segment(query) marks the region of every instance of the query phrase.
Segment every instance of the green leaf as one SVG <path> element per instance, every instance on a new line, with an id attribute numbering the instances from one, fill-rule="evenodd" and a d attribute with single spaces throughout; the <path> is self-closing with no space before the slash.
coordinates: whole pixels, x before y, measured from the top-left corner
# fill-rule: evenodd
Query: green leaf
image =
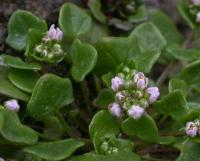
<path id="1" fill-rule="evenodd" d="M 118 37 L 105 37 L 107 38 L 102 38 L 101 40 L 97 42 L 96 47 L 98 54 L 98 59 L 96 67 L 96 71 L 101 74 L 108 73 L 106 72 L 111 72 L 115 71 L 116 67 L 120 64 L 127 61 L 131 58 L 134 58 L 135 56 L 140 54 L 140 50 L 137 43 L 137 40 L 134 38 Z"/>
<path id="2" fill-rule="evenodd" d="M 108 155 L 98 155 L 90 153 L 82 155 L 82 156 L 77 157 L 74 159 L 72 160 L 75 161 L 141 161 L 141 160 L 138 155 L 134 154 L 136 153 L 128 152 L 121 152 L 123 153 L 119 153 Z"/>
<path id="3" fill-rule="evenodd" d="M 140 25 L 130 34 L 130 38 L 136 37 L 138 41 L 139 45 L 140 48 L 142 52 L 149 50 L 156 50 L 160 51 L 161 50 L 165 47 L 167 43 L 165 39 L 162 34 L 161 34 L 159 30 L 153 23 L 147 22 Z"/>
<path id="4" fill-rule="evenodd" d="M 62 137 L 64 131 L 63 127 L 57 117 L 53 116 L 49 116 L 45 118 L 44 121 L 44 127 L 43 136 L 48 139 L 50 140 L 54 140 L 58 139 Z"/>
<path id="5" fill-rule="evenodd" d="M 139 71 L 146 73 L 149 73 L 151 70 L 154 64 L 158 59 L 160 56 L 160 52 L 156 51 L 145 51 L 145 52 L 137 56 L 136 57 L 134 60 L 136 62 L 138 70 Z"/>
<path id="6" fill-rule="evenodd" d="M 0 93 L 3 95 L 5 95 L 9 97 L 18 99 L 24 101 L 28 101 L 29 99 L 29 95 L 28 95 L 17 88 L 8 80 L 8 76 L 9 70 L 3 67 L 0 67 Z"/>
<path id="7" fill-rule="evenodd" d="M 27 92 L 28 93 L 32 93 L 32 91 L 38 79 L 38 77 L 37 73 L 33 72 L 34 71 L 20 70 L 11 70 L 11 71 L 8 75 L 8 77 L 12 84 L 15 85 L 15 86 L 23 91 Z"/>
<path id="8" fill-rule="evenodd" d="M 189 12 L 188 3 L 187 5 L 185 0 L 180 0 L 178 6 L 178 8 L 179 12 L 189 25 L 193 30 L 196 26 L 197 28 L 196 17 L 191 15 Z"/>
<path id="9" fill-rule="evenodd" d="M 12 142 L 20 143 L 25 144 L 33 144 L 37 142 L 38 138 L 38 136 L 36 132 L 30 128 L 26 126 L 21 124 L 17 115 L 16 112 L 11 111 L 6 109 L 1 109 L 0 112 L 0 118 L 3 118 L 3 123 L 1 129 L 0 127 L 0 132 L 3 137 L 8 140 Z"/>
<path id="10" fill-rule="evenodd" d="M 200 152 L 200 144 L 195 143 L 188 140 L 187 140 L 182 143 L 183 144 L 178 145 L 178 147 L 181 152 L 180 156 L 175 160 L 178 161 L 190 161 L 188 160 L 195 161 L 199 161 L 200 155 L 199 150 Z"/>
<path id="11" fill-rule="evenodd" d="M 162 136 L 158 138 L 158 143 L 162 145 L 170 145 L 175 143 L 176 141 L 176 137 L 172 136 Z"/>
<path id="12" fill-rule="evenodd" d="M 195 60 L 199 59 L 200 55 L 200 50 L 198 49 L 183 49 L 180 47 L 175 45 L 171 45 L 167 47 L 167 49 L 168 53 L 172 55 L 175 59 L 180 60 L 192 61 Z"/>
<path id="13" fill-rule="evenodd" d="M 162 11 L 153 9 L 153 10 L 150 11 L 150 21 L 152 21 L 155 26 L 156 24 L 156 26 L 160 31 L 165 38 L 168 44 L 177 43 L 175 44 L 180 44 L 182 42 L 183 38 L 183 37 L 176 27 L 175 23 L 172 21 L 170 17 L 163 12 Z"/>
<path id="14" fill-rule="evenodd" d="M 59 18 L 59 24 L 62 30 L 67 37 L 71 37 L 73 38 L 77 36 L 82 35 L 90 31 L 90 30 L 92 26 L 92 21 L 91 17 L 87 14 L 87 12 L 82 9 L 71 3 L 65 3 L 61 8 Z"/>
<path id="15" fill-rule="evenodd" d="M 106 17 L 101 10 L 101 1 L 99 0 L 90 0 L 89 2 L 88 0 L 88 5 L 93 15 L 96 19 L 102 23 L 105 23 L 106 21 Z"/>
<path id="16" fill-rule="evenodd" d="M 182 91 L 186 97 L 187 94 L 187 92 L 188 88 L 187 85 L 185 81 L 180 79 L 174 78 L 175 79 L 171 79 L 169 82 L 168 90 L 170 93 L 176 90 L 182 90 Z"/>
<path id="17" fill-rule="evenodd" d="M 9 66 L 9 67 L 18 69 L 31 70 L 41 70 L 41 68 L 42 68 L 40 64 L 34 63 L 29 63 L 29 64 L 24 62 L 18 57 L 7 55 L 1 55 L 0 59 L 1 61 L 1 65 L 5 66 Z"/>
<path id="18" fill-rule="evenodd" d="M 66 78 L 64 79 L 55 75 L 51 74 L 45 74 L 38 80 L 33 90 L 32 95 L 28 103 L 27 108 L 28 113 L 33 117 L 37 119 L 41 119 L 45 116 L 49 114 L 51 112 L 59 108 L 72 102 L 73 101 L 73 97 L 71 81 L 70 80 Z"/>
<path id="19" fill-rule="evenodd" d="M 28 147 L 26 147 L 23 149 L 25 152 L 33 154 L 44 159 L 51 160 L 62 160 L 68 157 L 77 149 L 83 146 L 84 144 L 84 142 L 80 140 L 76 139 L 64 139 L 66 140 L 53 141 L 55 142 L 42 143 L 42 142 L 32 146 Z"/>
<path id="20" fill-rule="evenodd" d="M 122 126 L 122 130 L 123 130 L 125 134 L 132 136 L 136 135 L 136 136 L 145 141 L 149 142 L 153 142 L 157 141 L 158 137 L 158 130 L 155 122 L 149 115 L 145 114 L 138 120 L 132 119 L 134 118 L 129 118 L 124 121 L 123 120 Z"/>
<path id="21" fill-rule="evenodd" d="M 102 79 L 105 85 L 109 88 L 111 87 L 111 81 L 113 77 L 113 75 L 110 71 L 109 73 L 102 75 Z"/>
<path id="22" fill-rule="evenodd" d="M 6 40 L 7 43 L 13 48 L 17 50 L 23 50 L 25 47 L 27 40 L 27 36 L 29 29 L 31 29 L 33 28 L 41 32 L 46 32 L 47 30 L 47 25 L 45 21 L 35 16 L 31 13 L 27 11 L 19 10 L 18 10 L 14 12 L 11 17 L 8 24 L 8 36 Z"/>
<path id="23" fill-rule="evenodd" d="M 95 65 L 97 60 L 97 53 L 96 49 L 92 46 L 88 44 L 82 43 L 77 39 L 73 44 L 72 47 L 72 60 L 73 64 L 71 70 L 72 77 L 77 81 L 82 81 L 85 77 L 85 76 L 91 72 Z"/>
<path id="24" fill-rule="evenodd" d="M 184 68 L 183 69 L 181 72 L 180 77 L 184 80 L 185 80 L 188 85 L 193 85 L 191 84 L 199 83 L 200 75 L 200 60 L 198 60 L 188 65 Z"/>
<path id="25" fill-rule="evenodd" d="M 30 29 L 27 36 L 28 36 L 26 49 L 25 54 L 27 56 L 32 56 L 33 54 L 34 49 L 37 44 L 41 43 L 42 39 L 44 35 L 42 33 L 35 29 Z"/>
<path id="26" fill-rule="evenodd" d="M 109 104 L 114 102 L 115 100 L 115 96 L 114 92 L 110 89 L 103 89 L 99 92 L 98 96 L 95 101 L 96 105 L 97 105 L 102 108 L 108 108 L 108 106 Z"/>
<path id="27" fill-rule="evenodd" d="M 102 110 L 96 114 L 95 115 L 92 120 L 89 126 L 89 132 L 94 144 L 95 148 L 96 151 L 99 152 L 100 145 L 105 138 L 108 138 L 117 135 L 119 132 L 119 128 L 117 123 L 115 119 L 109 112 L 109 111 Z"/>
<path id="28" fill-rule="evenodd" d="M 181 121 L 182 117 L 187 113 L 188 108 L 186 100 L 182 91 L 178 90 L 174 90 L 176 91 L 173 91 L 164 97 L 160 100 L 155 103 L 155 109 L 160 113 L 171 116 L 173 118 L 178 121 Z"/>
<path id="29" fill-rule="evenodd" d="M 145 5 L 140 5 L 142 6 L 139 6 L 134 14 L 129 16 L 128 19 L 130 22 L 134 23 L 138 23 L 144 21 L 148 18 L 148 13 L 147 9 Z"/>

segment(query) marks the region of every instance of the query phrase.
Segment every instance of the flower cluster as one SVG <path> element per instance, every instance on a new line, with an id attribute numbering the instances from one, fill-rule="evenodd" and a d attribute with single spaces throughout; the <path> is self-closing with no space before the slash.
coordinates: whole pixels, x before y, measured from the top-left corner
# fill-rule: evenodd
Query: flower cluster
<path id="1" fill-rule="evenodd" d="M 192 4 L 188 5 L 189 7 L 189 11 L 192 16 L 193 14 L 196 20 L 196 22 L 200 23 L 200 0 L 191 0 L 190 4 L 191 3 Z"/>
<path id="2" fill-rule="evenodd" d="M 118 153 L 118 151 L 119 151 L 117 147 L 114 146 L 112 142 L 106 141 L 105 141 L 101 144 L 100 149 L 102 154 L 111 154 Z"/>
<path id="3" fill-rule="evenodd" d="M 35 46 L 34 51 L 34 57 L 39 60 L 42 61 L 55 62 L 59 62 L 64 56 L 64 52 L 62 48 L 60 43 L 63 38 L 63 32 L 57 27 L 56 29 L 54 23 L 47 32 L 44 38 L 43 38 L 41 43 Z"/>
<path id="4" fill-rule="evenodd" d="M 138 72 L 135 70 L 131 70 L 127 67 L 125 67 L 122 72 L 123 73 L 120 73 L 111 80 L 111 87 L 112 89 L 115 93 L 115 102 L 109 105 L 109 109 L 111 113 L 111 114 L 117 117 L 121 117 L 124 113 L 131 117 L 135 119 L 139 119 L 145 112 L 146 107 L 147 108 L 153 103 L 157 100 L 160 94 L 159 89 L 156 87 L 148 87 L 148 79 L 142 72 Z"/>
<path id="5" fill-rule="evenodd" d="M 198 135 L 196 134 L 200 134 L 200 120 L 196 119 L 194 122 L 192 121 L 186 123 L 186 127 L 185 128 L 186 135 L 191 136 L 189 137 L 194 137 Z"/>

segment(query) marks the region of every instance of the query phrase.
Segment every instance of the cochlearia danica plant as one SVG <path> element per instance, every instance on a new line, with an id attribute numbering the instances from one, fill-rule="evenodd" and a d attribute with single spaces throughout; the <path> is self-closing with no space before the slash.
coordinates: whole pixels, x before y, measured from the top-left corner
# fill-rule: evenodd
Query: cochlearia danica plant
<path id="1" fill-rule="evenodd" d="M 57 161 L 61 160 L 70 161 L 200 161 L 200 51 L 199 47 L 200 11 L 200 0 L 181 0 L 177 5 L 178 12 L 189 29 L 187 34 L 182 33 L 170 17 L 164 12 L 146 5 L 145 1 L 137 0 L 127 0 L 115 6 L 115 1 L 106 2 L 98 0 L 88 0 L 86 6 L 80 6 L 70 2 L 65 3 L 61 6 L 57 21 L 52 24 L 28 11 L 22 10 L 16 10 L 9 19 L 7 37 L 5 41 L 10 49 L 5 53 L 0 54 L 0 92 L 1 96 L 0 115 L 0 161 Z"/>

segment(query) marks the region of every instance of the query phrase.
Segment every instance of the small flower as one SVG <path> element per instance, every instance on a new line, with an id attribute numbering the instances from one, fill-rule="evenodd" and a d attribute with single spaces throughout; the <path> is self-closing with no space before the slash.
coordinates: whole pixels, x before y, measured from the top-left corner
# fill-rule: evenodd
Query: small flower
<path id="1" fill-rule="evenodd" d="M 134 82 L 135 82 L 138 89 L 143 89 L 147 87 L 148 83 L 148 78 L 146 78 L 144 74 L 141 72 L 140 72 L 134 75 Z"/>
<path id="2" fill-rule="evenodd" d="M 119 88 L 124 85 L 125 81 L 121 78 L 117 76 L 115 77 L 111 80 L 111 85 L 112 83 L 111 87 L 113 90 L 114 91 L 118 91 Z"/>
<path id="3" fill-rule="evenodd" d="M 198 128 L 194 122 L 187 122 L 185 129 L 187 135 L 191 137 L 195 137 L 196 136 L 198 132 Z"/>
<path id="4" fill-rule="evenodd" d="M 150 103 L 154 103 L 158 98 L 160 95 L 160 93 L 158 87 L 151 87 L 147 88 L 146 92 L 147 90 L 147 92 L 150 96 L 149 97 L 149 101 Z"/>
<path id="5" fill-rule="evenodd" d="M 192 3 L 197 6 L 199 6 L 200 4 L 200 0 L 192 0 Z"/>
<path id="6" fill-rule="evenodd" d="M 112 115 L 119 117 L 123 114 L 122 113 L 121 106 L 117 103 L 112 103 L 109 108 L 110 111 Z"/>
<path id="7" fill-rule="evenodd" d="M 0 157 L 0 161 L 6 161 L 4 159 Z"/>
<path id="8" fill-rule="evenodd" d="M 128 111 L 128 115 L 133 118 L 136 119 L 142 118 L 141 117 L 145 111 L 142 107 L 133 105 Z"/>
<path id="9" fill-rule="evenodd" d="M 12 99 L 10 100 L 9 100 L 5 102 L 4 101 L 4 105 L 7 109 L 17 112 L 19 111 L 20 107 L 17 100 L 13 99 Z"/>
<path id="10" fill-rule="evenodd" d="M 48 36 L 51 40 L 55 40 L 58 41 L 62 40 L 63 34 L 63 33 L 58 26 L 56 29 L 54 24 L 52 24 L 48 32 Z"/>
<path id="11" fill-rule="evenodd" d="M 125 98 L 125 94 L 124 96 L 123 92 L 117 92 L 116 95 L 116 100 L 120 102 L 124 100 Z"/>
<path id="12" fill-rule="evenodd" d="M 196 22 L 200 22 L 200 13 L 199 11 L 196 15 Z"/>

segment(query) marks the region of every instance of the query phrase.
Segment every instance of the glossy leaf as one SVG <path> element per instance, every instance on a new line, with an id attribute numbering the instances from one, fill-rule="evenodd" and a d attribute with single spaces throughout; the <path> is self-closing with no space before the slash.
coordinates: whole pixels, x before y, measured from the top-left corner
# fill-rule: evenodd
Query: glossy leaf
<path id="1" fill-rule="evenodd" d="M 12 142 L 14 142 L 24 144 L 33 144 L 37 142 L 38 138 L 38 136 L 36 132 L 30 128 L 26 126 L 21 124 L 17 115 L 16 112 L 11 111 L 6 109 L 1 109 L 0 112 L 0 118 L 3 118 L 3 123 L 1 129 L 0 127 L 0 132 L 3 137 L 8 140 Z"/>
<path id="2" fill-rule="evenodd" d="M 23 91 L 27 92 L 28 93 L 32 93 L 32 91 L 38 79 L 38 75 L 34 72 L 33 71 L 21 70 L 12 70 L 8 75 L 8 77 L 12 84 L 15 85 L 15 86 Z"/>
<path id="3" fill-rule="evenodd" d="M 59 24 L 62 30 L 67 37 L 72 37 L 72 38 L 77 36 L 82 35 L 90 31 L 90 30 L 92 26 L 92 22 L 91 18 L 87 13 L 87 12 L 82 9 L 71 3 L 65 3 L 61 8 L 59 18 Z"/>
<path id="4" fill-rule="evenodd" d="M 41 32 L 46 32 L 47 30 L 47 25 L 45 21 L 35 16 L 31 13 L 27 11 L 22 10 L 18 10 L 14 12 L 9 20 L 8 27 L 8 36 L 6 40 L 7 43 L 12 47 L 17 50 L 23 50 L 25 47 L 27 40 L 27 36 L 29 29 L 31 29 L 33 28 Z"/>
<path id="5" fill-rule="evenodd" d="M 99 107 L 104 108 L 108 108 L 108 106 L 109 104 L 114 102 L 115 100 L 115 96 L 114 92 L 110 89 L 102 89 L 99 93 L 97 98 L 96 98 L 95 102 Z"/>
<path id="6" fill-rule="evenodd" d="M 158 130 L 155 122 L 149 115 L 145 114 L 140 119 L 136 120 L 132 118 L 129 118 L 124 121 L 123 120 L 122 126 L 122 130 L 123 130 L 125 134 L 132 136 L 134 136 L 134 135 L 140 138 L 145 141 L 150 142 L 155 142 L 158 138 Z"/>
<path id="7" fill-rule="evenodd" d="M 9 70 L 7 68 L 1 67 L 0 68 L 0 93 L 3 95 L 5 95 L 9 97 L 18 99 L 24 101 L 28 101 L 29 99 L 29 95 L 23 92 L 17 88 L 8 80 L 8 76 Z"/>
<path id="8" fill-rule="evenodd" d="M 23 61 L 18 57 L 7 55 L 1 55 L 0 59 L 1 61 L 1 65 L 6 66 L 13 68 L 19 69 L 30 70 L 41 70 L 41 68 L 42 68 L 40 64 L 34 63 L 26 63 Z"/>
<path id="9" fill-rule="evenodd" d="M 52 142 L 44 143 L 41 142 L 35 145 L 29 147 L 25 147 L 24 150 L 25 152 L 33 154 L 44 159 L 51 160 L 62 160 L 68 157 L 77 149 L 83 146 L 84 144 L 84 142 L 80 140 L 76 139 L 64 139 L 66 140 L 61 140 Z"/>
<path id="10" fill-rule="evenodd" d="M 128 16 L 128 20 L 133 23 L 138 23 L 144 21 L 148 18 L 148 13 L 147 9 L 145 5 L 140 5 L 142 6 L 139 6 L 135 13 L 132 15 Z"/>
<path id="11" fill-rule="evenodd" d="M 175 119 L 175 120 L 180 121 L 181 121 L 182 117 L 187 113 L 188 108 L 186 100 L 182 91 L 178 90 L 175 90 L 164 97 L 160 100 L 155 103 L 155 109 L 159 112 L 165 115 L 168 115 Z"/>
<path id="12" fill-rule="evenodd" d="M 88 5 L 93 15 L 96 19 L 102 23 L 105 23 L 106 21 L 106 17 L 101 10 L 101 1 L 99 0 L 90 0 L 88 3 Z"/>
<path id="13" fill-rule="evenodd" d="M 45 74 L 38 80 L 33 90 L 32 95 L 28 103 L 27 108 L 28 113 L 33 117 L 38 119 L 42 119 L 43 117 L 47 115 L 51 112 L 63 106 L 72 102 L 73 101 L 73 97 L 71 81 L 70 80 L 66 78 L 64 79 L 55 75 L 51 74 Z"/>
<path id="14" fill-rule="evenodd" d="M 77 81 L 82 81 L 88 73 L 90 73 L 94 67 L 96 63 L 97 59 L 97 53 L 96 49 L 92 46 L 88 44 L 80 42 L 79 40 L 75 40 L 72 47 L 72 60 L 73 64 L 71 70 L 72 77 Z"/>
<path id="15" fill-rule="evenodd" d="M 153 23 L 147 22 L 140 25 L 130 34 L 130 38 L 136 37 L 138 41 L 139 45 L 140 48 L 142 52 L 149 50 L 156 50 L 160 51 L 161 50 L 165 47 L 167 43 L 165 39 L 159 30 Z"/>

